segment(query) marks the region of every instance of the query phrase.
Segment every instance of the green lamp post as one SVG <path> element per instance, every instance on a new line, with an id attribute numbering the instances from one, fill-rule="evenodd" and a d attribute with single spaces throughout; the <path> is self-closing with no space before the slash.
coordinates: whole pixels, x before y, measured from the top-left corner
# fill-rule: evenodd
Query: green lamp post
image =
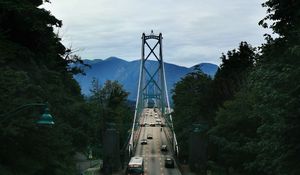
<path id="1" fill-rule="evenodd" d="M 40 117 L 38 121 L 35 123 L 42 125 L 53 125 L 54 123 L 53 118 L 49 112 L 48 103 L 31 103 L 27 104 L 20 106 L 14 110 L 11 111 L 7 113 L 3 114 L 0 115 L 0 121 L 2 121 L 6 120 L 11 116 L 19 112 L 31 107 L 38 106 L 44 107 L 44 112 Z"/>

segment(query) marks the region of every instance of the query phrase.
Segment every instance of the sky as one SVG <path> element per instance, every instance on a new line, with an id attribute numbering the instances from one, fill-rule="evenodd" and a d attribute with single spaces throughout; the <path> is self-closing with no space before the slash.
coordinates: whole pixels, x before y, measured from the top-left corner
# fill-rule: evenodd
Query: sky
<path id="1" fill-rule="evenodd" d="M 166 62 L 188 67 L 201 63 L 213 63 L 219 65 L 221 62 L 220 58 L 221 54 L 233 49 L 237 48 L 241 41 L 246 41 L 253 46 L 258 46 L 265 42 L 263 34 L 271 32 L 258 25 L 259 20 L 266 16 L 266 9 L 260 6 L 265 0 L 153 0 L 51 0 L 51 3 L 47 3 L 41 7 L 50 10 L 52 14 L 63 22 L 63 27 L 56 31 L 62 39 L 63 44 L 67 47 L 77 50 L 76 54 L 82 57 L 82 59 L 105 59 L 109 57 L 114 56 L 130 61 L 140 59 L 142 43 L 141 37 L 142 33 L 150 34 L 151 30 L 156 34 L 162 33 L 163 39 L 163 59 Z"/>

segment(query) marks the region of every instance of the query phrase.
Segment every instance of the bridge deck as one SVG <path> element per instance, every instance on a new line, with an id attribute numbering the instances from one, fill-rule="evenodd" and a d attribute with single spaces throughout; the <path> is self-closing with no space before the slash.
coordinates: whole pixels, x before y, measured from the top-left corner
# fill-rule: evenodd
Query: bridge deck
<path id="1" fill-rule="evenodd" d="M 145 175 L 179 175 L 181 174 L 177 167 L 176 162 L 174 162 L 175 166 L 174 168 L 165 168 L 165 157 L 173 157 L 173 152 L 171 151 L 172 147 L 167 139 L 164 131 L 161 131 L 161 127 L 157 125 L 153 126 L 148 125 L 151 123 L 156 123 L 156 119 L 160 119 L 163 123 L 164 121 L 159 114 L 155 118 L 155 114 L 156 114 L 152 108 L 146 108 L 143 112 L 143 118 L 141 118 L 140 122 L 146 122 L 147 124 L 146 126 L 141 128 L 140 136 L 139 137 L 139 141 L 136 148 L 135 156 L 143 156 L 144 158 Z M 167 145 L 168 151 L 166 152 L 161 152 L 161 145 L 163 144 Z M 141 140 L 146 138 L 148 143 L 144 145 L 141 145 Z M 151 134 L 153 137 L 153 139 L 147 139 L 148 134 Z"/>

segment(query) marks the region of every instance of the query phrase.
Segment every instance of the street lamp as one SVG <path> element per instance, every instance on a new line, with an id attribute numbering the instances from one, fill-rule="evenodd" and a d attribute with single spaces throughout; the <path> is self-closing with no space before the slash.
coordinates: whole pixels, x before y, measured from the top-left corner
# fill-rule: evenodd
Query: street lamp
<path id="1" fill-rule="evenodd" d="M 54 123 L 53 118 L 49 112 L 48 103 L 29 103 L 31 104 L 27 104 L 20 106 L 17 108 L 9 112 L 4 114 L 0 114 L 0 121 L 3 121 L 7 119 L 11 116 L 15 114 L 28 108 L 36 106 L 40 106 L 44 107 L 44 112 L 40 117 L 38 121 L 36 122 L 37 124 L 46 125 L 53 125 Z"/>

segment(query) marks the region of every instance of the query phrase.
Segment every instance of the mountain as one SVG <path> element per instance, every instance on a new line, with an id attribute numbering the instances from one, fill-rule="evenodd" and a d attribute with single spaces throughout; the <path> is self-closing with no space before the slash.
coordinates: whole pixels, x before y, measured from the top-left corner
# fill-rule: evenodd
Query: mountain
<path id="1" fill-rule="evenodd" d="M 84 63 L 91 65 L 91 68 L 85 67 L 84 70 L 86 75 L 75 75 L 74 77 L 80 85 L 82 90 L 83 94 L 88 96 L 90 93 L 92 79 L 94 78 L 98 79 L 99 83 L 103 85 L 106 80 L 116 80 L 123 85 L 124 89 L 130 93 L 129 98 L 131 101 L 136 99 L 138 83 L 140 64 L 140 60 L 131 61 L 129 62 L 119 58 L 115 57 L 110 57 L 104 60 L 100 59 L 94 60 L 84 60 Z M 169 97 L 173 88 L 174 84 L 178 81 L 188 73 L 193 71 L 195 66 L 188 68 L 168 63 L 164 63 L 165 70 Z M 202 63 L 197 65 L 203 72 L 213 77 L 218 69 L 217 65 L 209 63 Z M 149 68 L 157 66 L 158 62 L 156 61 L 149 60 L 147 65 Z"/>

